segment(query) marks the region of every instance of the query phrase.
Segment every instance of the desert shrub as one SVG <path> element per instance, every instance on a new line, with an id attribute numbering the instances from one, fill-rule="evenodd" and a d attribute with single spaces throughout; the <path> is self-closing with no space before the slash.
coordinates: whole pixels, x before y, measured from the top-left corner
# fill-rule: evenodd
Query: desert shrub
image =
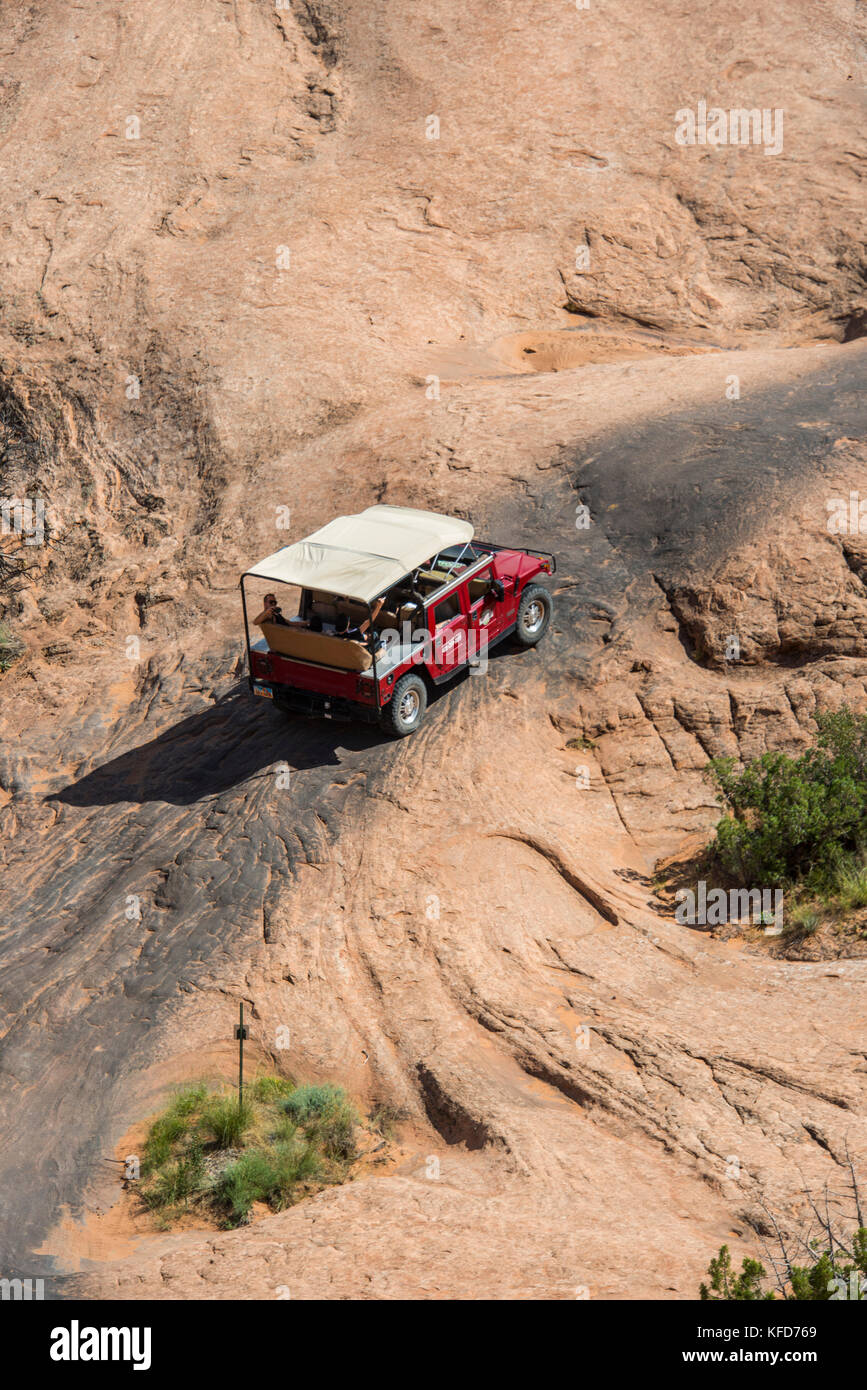
<path id="1" fill-rule="evenodd" d="M 813 935 L 819 928 L 821 924 L 821 919 L 811 904 L 807 903 L 797 904 L 788 914 L 785 925 L 785 930 L 788 935 L 801 937 Z"/>
<path id="2" fill-rule="evenodd" d="M 206 1182 L 203 1152 L 199 1146 L 195 1146 L 179 1157 L 165 1162 L 155 1173 L 152 1182 L 141 1189 L 141 1196 L 147 1206 L 152 1209 L 175 1208 L 185 1206 L 201 1192 Z"/>
<path id="3" fill-rule="evenodd" d="M 342 1089 L 330 1084 L 312 1084 L 299 1087 L 284 1101 L 283 1110 L 301 1123 L 323 1116 L 337 1104 L 345 1100 L 345 1094 Z"/>
<path id="4" fill-rule="evenodd" d="M 199 1082 L 182 1087 L 177 1092 L 169 1108 L 169 1113 L 179 1116 L 188 1117 L 201 1108 L 208 1095 L 207 1085 L 203 1082 Z"/>
<path id="5" fill-rule="evenodd" d="M 146 1175 L 160 1167 L 167 1162 L 176 1143 L 186 1133 L 187 1127 L 182 1118 L 166 1116 L 156 1122 L 150 1132 L 146 1142 L 143 1156 L 142 1171 Z"/>
<path id="6" fill-rule="evenodd" d="M 778 752 L 766 753 L 737 772 L 734 759 L 716 759 L 707 767 L 719 800 L 729 813 L 718 823 L 710 854 L 728 878 L 745 885 L 807 882 L 814 890 L 826 889 L 845 877 L 867 836 L 867 716 L 845 710 L 817 715 L 818 743 L 797 758 Z M 856 888 L 850 882 L 850 891 L 867 898 L 867 872 Z"/>
<path id="7" fill-rule="evenodd" d="M 266 1202 L 277 1211 L 290 1204 L 296 1196 L 299 1184 L 319 1177 L 321 1173 L 321 1160 L 312 1144 L 289 1143 L 247 1151 L 225 1170 L 215 1187 L 215 1198 L 223 1205 L 235 1223 L 242 1220 L 248 1215 L 254 1201 Z"/>
<path id="8" fill-rule="evenodd" d="M 321 1157 L 312 1143 L 289 1143 L 276 1145 L 273 1150 L 273 1157 L 276 1181 L 271 1194 L 272 1204 L 279 1208 L 288 1204 L 299 1184 L 319 1178 L 323 1175 L 323 1166 Z"/>
<path id="9" fill-rule="evenodd" d="M 298 1087 L 285 1077 L 256 1077 L 246 1088 L 242 1107 L 233 1093 L 211 1091 L 205 1083 L 180 1089 L 151 1126 L 143 1149 L 142 1178 L 137 1192 L 145 1205 L 163 1225 L 193 1205 L 226 1225 L 233 1226 L 246 1219 L 254 1202 L 265 1202 L 278 1211 L 320 1185 L 344 1180 L 356 1152 L 355 1129 L 360 1120 L 341 1087 L 326 1085 Z"/>
<path id="10" fill-rule="evenodd" d="M 224 1204 L 235 1219 L 241 1219 L 247 1215 L 254 1201 L 267 1199 L 276 1181 L 275 1169 L 269 1154 L 265 1151 L 253 1149 L 245 1153 L 225 1170 L 216 1186 L 216 1198 Z"/>
<path id="11" fill-rule="evenodd" d="M 836 870 L 831 886 L 831 892 L 833 897 L 841 907 L 847 910 L 856 910 L 867 906 L 867 865 L 859 854 L 858 858 L 843 864 Z"/>
<path id="12" fill-rule="evenodd" d="M 727 1245 L 722 1245 L 716 1257 L 712 1258 L 708 1267 L 710 1285 L 702 1283 L 700 1287 L 700 1301 L 762 1301 L 774 1299 L 773 1292 L 764 1290 L 763 1285 L 766 1275 L 765 1267 L 757 1260 L 747 1257 L 743 1259 L 741 1271 L 738 1275 L 733 1271 L 730 1253 Z"/>
<path id="13" fill-rule="evenodd" d="M 263 1103 L 268 1103 L 282 1099 L 292 1093 L 295 1088 L 295 1083 L 288 1078 L 272 1075 L 264 1075 L 255 1079 L 247 1089 L 247 1093 L 250 1098 Z"/>
<path id="14" fill-rule="evenodd" d="M 289 1116 L 303 1126 L 309 1139 L 320 1147 L 327 1157 L 341 1161 L 349 1159 L 355 1152 L 355 1127 L 359 1119 L 342 1089 L 331 1084 L 301 1086 L 283 1102 L 283 1109 Z"/>
<path id="15" fill-rule="evenodd" d="M 209 1096 L 203 1108 L 199 1124 L 202 1131 L 211 1138 L 218 1148 L 224 1149 L 238 1147 L 253 1122 L 253 1112 L 249 1100 L 245 1099 L 241 1104 L 233 1095 Z"/>
<path id="16" fill-rule="evenodd" d="M 166 1163 L 180 1140 L 191 1131 L 193 1118 L 203 1103 L 207 1094 L 207 1087 L 202 1083 L 181 1088 L 175 1095 L 164 1112 L 151 1127 L 146 1140 L 142 1157 L 142 1171 L 145 1176 L 159 1168 Z"/>
<path id="17" fill-rule="evenodd" d="M 273 1143 L 290 1143 L 296 1138 L 299 1126 L 290 1116 L 280 1113 L 274 1120 L 269 1132 L 269 1140 Z"/>
<path id="18" fill-rule="evenodd" d="M 346 1104 L 317 1119 L 312 1126 L 308 1126 L 306 1131 L 311 1141 L 319 1144 L 327 1157 L 342 1162 L 350 1160 L 356 1154 L 355 1134 L 356 1116 L 351 1107 Z"/>

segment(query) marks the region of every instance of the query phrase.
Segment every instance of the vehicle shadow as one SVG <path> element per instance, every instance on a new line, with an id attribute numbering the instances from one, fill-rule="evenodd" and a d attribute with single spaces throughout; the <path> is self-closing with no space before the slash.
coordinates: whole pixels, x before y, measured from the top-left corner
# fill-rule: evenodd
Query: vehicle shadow
<path id="1" fill-rule="evenodd" d="M 213 706 L 185 718 L 150 741 L 120 754 L 45 799 L 79 807 L 134 803 L 163 802 L 186 806 L 237 787 L 284 760 L 295 772 L 341 765 L 345 760 L 337 752 L 356 753 L 393 748 L 396 741 L 374 725 L 285 714 L 266 700 L 252 698 L 245 680 L 234 687 Z M 447 685 L 432 692 L 429 708 L 431 712 L 447 692 L 460 687 L 471 677 L 466 669 Z M 489 653 L 491 662 L 504 653 L 510 644 L 503 643 Z"/>
<path id="2" fill-rule="evenodd" d="M 122 803 L 164 802 L 187 806 L 241 785 L 283 760 L 295 771 L 341 765 L 340 749 L 353 753 L 391 745 L 393 741 L 376 726 L 289 716 L 263 700 L 252 699 L 245 683 L 232 690 L 214 706 L 186 718 L 151 740 L 115 757 L 45 799 L 75 806 L 101 806 Z"/>

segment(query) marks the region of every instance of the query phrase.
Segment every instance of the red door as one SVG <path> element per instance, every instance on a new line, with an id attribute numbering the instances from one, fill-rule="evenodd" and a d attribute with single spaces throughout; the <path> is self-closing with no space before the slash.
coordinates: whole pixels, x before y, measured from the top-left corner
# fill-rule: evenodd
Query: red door
<path id="1" fill-rule="evenodd" d="M 463 586 L 458 586 L 438 601 L 431 603 L 428 609 L 428 634 L 430 645 L 428 667 L 435 680 L 457 669 L 467 662 L 468 623 Z"/>

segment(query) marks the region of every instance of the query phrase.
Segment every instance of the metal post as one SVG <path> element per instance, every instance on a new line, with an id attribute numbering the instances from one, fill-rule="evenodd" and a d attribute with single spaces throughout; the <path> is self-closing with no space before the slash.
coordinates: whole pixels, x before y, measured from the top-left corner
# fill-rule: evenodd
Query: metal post
<path id="1" fill-rule="evenodd" d="M 238 1109 L 242 1108 L 243 1104 L 243 1040 L 245 1040 L 245 1026 L 243 1026 L 243 1003 L 240 1007 L 240 1026 L 238 1030 Z"/>
<path id="2" fill-rule="evenodd" d="M 239 1042 L 239 1081 L 238 1085 L 239 1113 L 243 1104 L 243 1050 L 244 1040 L 247 1034 L 244 1024 L 244 1006 L 242 1001 L 239 1006 L 240 1011 L 239 1024 L 235 1031 Z"/>
<path id="3" fill-rule="evenodd" d="M 367 646 L 372 658 L 372 664 L 371 669 L 374 689 L 375 703 L 377 709 L 381 708 L 380 692 L 376 656 L 376 636 L 373 624 L 371 603 L 367 602 L 367 608 L 370 621 L 367 636 Z"/>
<path id="4" fill-rule="evenodd" d="M 245 632 L 247 659 L 247 674 L 249 686 L 252 692 L 253 686 L 251 649 L 248 614 L 244 581 L 247 575 L 241 576 L 240 585 Z"/>

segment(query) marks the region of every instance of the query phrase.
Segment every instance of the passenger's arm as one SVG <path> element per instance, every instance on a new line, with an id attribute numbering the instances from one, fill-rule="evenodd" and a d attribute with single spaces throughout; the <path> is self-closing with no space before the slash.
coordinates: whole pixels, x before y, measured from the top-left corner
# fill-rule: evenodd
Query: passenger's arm
<path id="1" fill-rule="evenodd" d="M 375 623 L 385 603 L 385 595 L 375 601 L 370 616 L 362 621 L 359 625 L 359 629 L 362 634 L 366 635 L 371 624 Z"/>

